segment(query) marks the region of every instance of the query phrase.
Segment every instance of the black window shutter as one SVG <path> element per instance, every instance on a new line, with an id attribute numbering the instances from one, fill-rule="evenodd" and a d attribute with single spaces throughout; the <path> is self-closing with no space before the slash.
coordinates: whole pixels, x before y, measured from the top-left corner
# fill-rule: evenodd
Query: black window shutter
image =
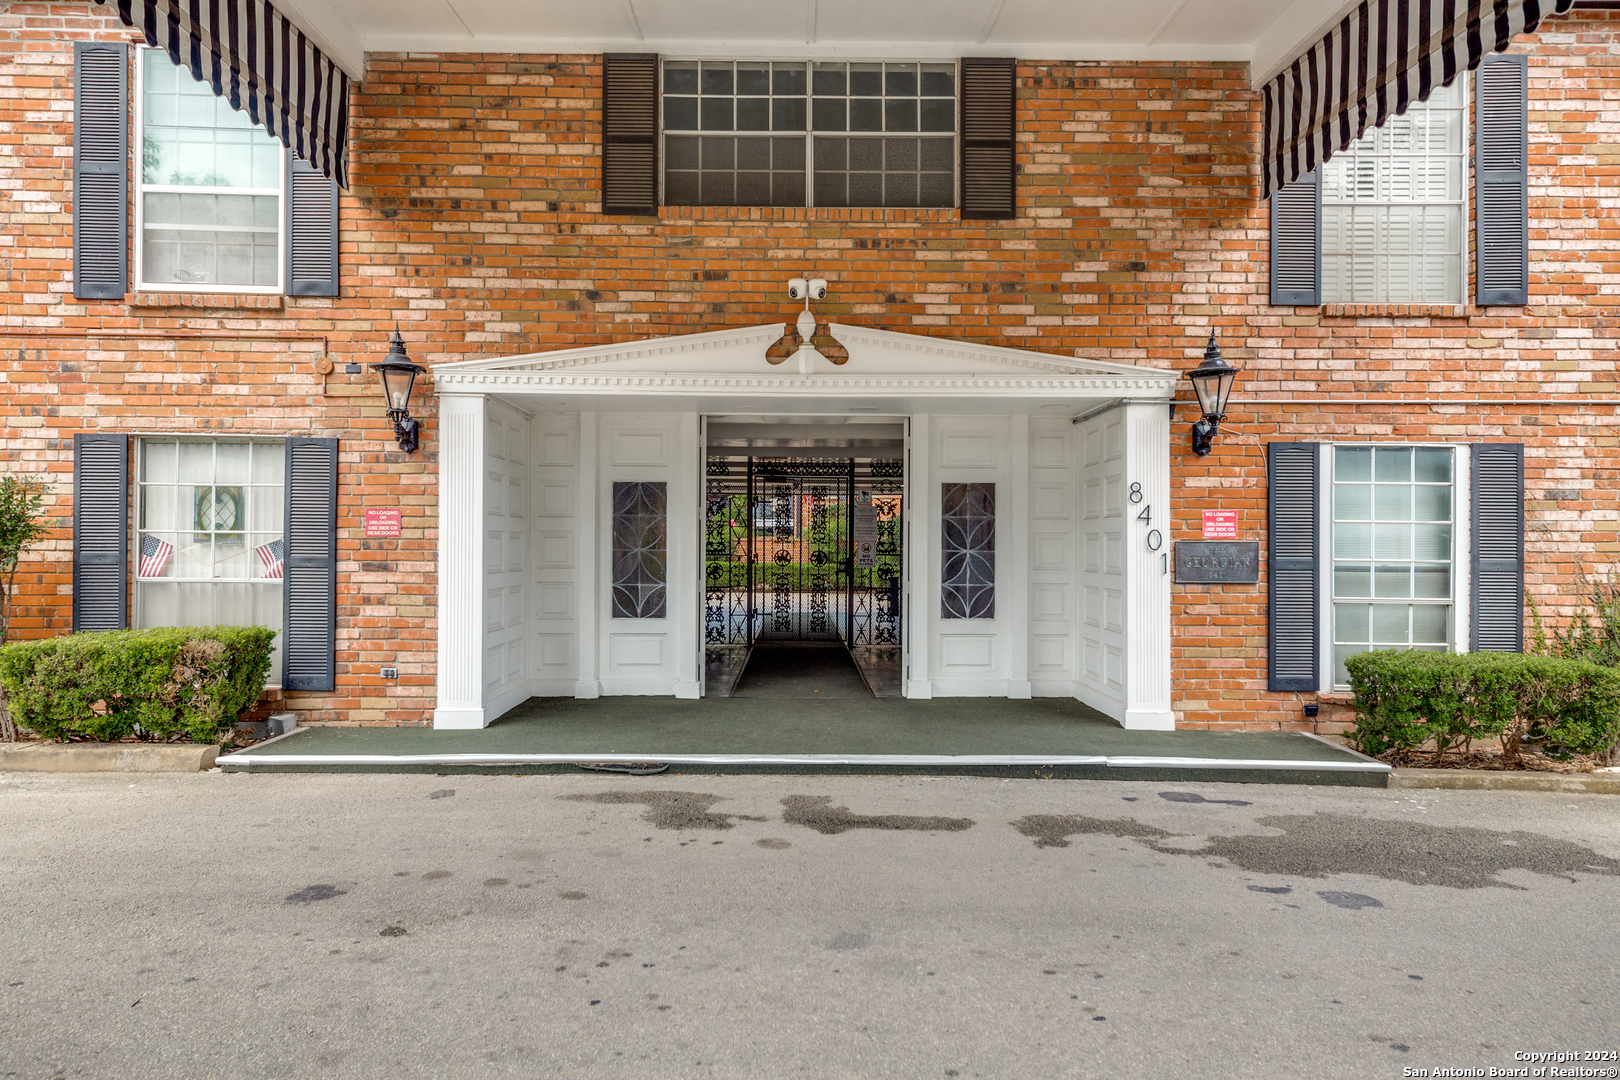
<path id="1" fill-rule="evenodd" d="M 1523 652 L 1524 557 L 1524 461 L 1522 444 L 1507 444 L 1475 444 L 1472 449 L 1471 490 L 1473 530 L 1471 568 L 1471 648 L 1476 651 Z"/>
<path id="2" fill-rule="evenodd" d="M 338 257 L 338 185 L 310 164 L 291 153 L 287 153 L 288 168 L 287 183 L 286 230 L 287 244 L 286 293 L 293 296 L 339 296 Z"/>
<path id="3" fill-rule="evenodd" d="M 74 434 L 73 577 L 73 632 L 125 629 L 127 624 L 128 528 L 128 435 L 96 432 Z"/>
<path id="4" fill-rule="evenodd" d="M 1012 58 L 965 58 L 961 61 L 960 112 L 961 146 L 960 191 L 960 215 L 962 219 L 1000 219 L 1016 217 L 1016 166 L 1015 162 L 1016 94 L 1016 60 Z"/>
<path id="5" fill-rule="evenodd" d="M 1308 692 L 1320 689 L 1319 519 L 1318 502 L 1319 445 L 1314 443 L 1276 442 L 1267 444 L 1268 492 L 1268 690 L 1282 692 Z"/>
<path id="6" fill-rule="evenodd" d="M 1476 304 L 1483 306 L 1520 306 L 1528 304 L 1528 69 L 1526 56 L 1495 54 L 1485 57 L 1475 76 L 1476 122 Z"/>
<path id="7" fill-rule="evenodd" d="M 658 59 L 657 54 L 605 54 L 603 58 L 603 131 L 602 196 L 604 214 L 655 214 L 658 203 L 658 124 L 659 120 Z"/>
<path id="8" fill-rule="evenodd" d="M 122 43 L 76 42 L 74 83 L 73 264 L 75 297 L 83 299 L 121 299 L 127 291 L 128 199 L 128 46 Z"/>
<path id="9" fill-rule="evenodd" d="M 338 439 L 290 438 L 286 442 L 285 499 L 285 540 L 282 685 L 285 690 L 330 691 L 335 686 L 336 572 L 337 541 L 336 526 Z"/>
<path id="10" fill-rule="evenodd" d="M 1321 247 L 1322 225 L 1320 169 L 1316 169 L 1270 195 L 1270 228 L 1271 304 L 1277 306 L 1317 306 L 1321 304 Z"/>

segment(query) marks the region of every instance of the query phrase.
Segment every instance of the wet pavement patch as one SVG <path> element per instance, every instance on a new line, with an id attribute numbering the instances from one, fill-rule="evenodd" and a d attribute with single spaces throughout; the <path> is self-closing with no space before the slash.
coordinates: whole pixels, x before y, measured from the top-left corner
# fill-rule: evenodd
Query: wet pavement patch
<path id="1" fill-rule="evenodd" d="M 430 800 L 438 800 L 456 795 L 455 789 L 441 789 L 433 792 L 429 795 Z"/>
<path id="2" fill-rule="evenodd" d="M 346 890 L 341 890 L 330 884 L 312 884 L 287 896 L 283 899 L 285 904 L 304 904 L 326 900 L 346 894 Z"/>
<path id="3" fill-rule="evenodd" d="M 1292 892 L 1291 886 L 1273 887 L 1253 885 L 1252 884 L 1245 887 L 1250 891 L 1267 894 L 1286 895 Z"/>
<path id="4" fill-rule="evenodd" d="M 1034 839 L 1036 848 L 1071 846 L 1068 837 L 1078 835 L 1100 835 L 1149 841 L 1167 839 L 1176 835 L 1165 830 L 1143 824 L 1131 819 L 1101 819 L 1078 815 L 1030 815 L 1011 823 L 1019 832 Z"/>
<path id="5" fill-rule="evenodd" d="M 392 925 L 386 927 L 379 931 L 379 936 L 388 937 L 394 937 L 405 936 L 408 932 L 405 927 L 397 925 Z"/>
<path id="6" fill-rule="evenodd" d="M 771 838 L 766 838 L 755 841 L 755 846 L 771 850 L 780 850 L 788 848 L 792 846 L 790 842 L 784 840 Z"/>
<path id="7" fill-rule="evenodd" d="M 864 948 L 870 946 L 872 940 L 870 935 L 865 933 L 841 932 L 829 939 L 825 947 L 827 950 L 842 951 Z"/>
<path id="8" fill-rule="evenodd" d="M 975 824 L 972 819 L 899 815 L 857 815 L 844 806 L 832 807 L 830 797 L 812 796 L 791 796 L 780 800 L 784 808 L 783 819 L 785 823 L 805 826 L 826 835 L 837 834 L 855 829 L 908 830 L 933 832 L 966 830 Z"/>
<path id="9" fill-rule="evenodd" d="M 1189 792 L 1170 791 L 1158 793 L 1160 798 L 1167 801 L 1194 804 L 1218 804 L 1243 807 L 1253 805 L 1253 802 L 1231 799 L 1211 799 L 1197 793 Z"/>
<path id="10" fill-rule="evenodd" d="M 1324 901 L 1334 906 L 1350 910 L 1360 910 L 1364 908 L 1380 908 L 1384 906 L 1382 902 L 1373 897 L 1358 893 L 1341 891 L 1324 891 L 1317 894 Z"/>
<path id="11" fill-rule="evenodd" d="M 764 821 L 764 817 L 736 814 L 711 813 L 709 807 L 726 799 L 720 796 L 702 793 L 675 791 L 637 791 L 616 790 L 598 793 L 562 796 L 568 800 L 609 804 L 638 804 L 647 806 L 643 818 L 660 829 L 731 829 L 737 820 Z"/>
<path id="12" fill-rule="evenodd" d="M 1620 862 L 1574 843 L 1524 831 L 1508 833 L 1469 826 L 1442 827 L 1416 821 L 1387 821 L 1333 814 L 1263 816 L 1254 823 L 1284 833 L 1280 836 L 1212 836 L 1204 848 L 1175 852 L 1217 858 L 1247 872 L 1277 876 L 1319 878 L 1337 874 L 1350 874 L 1462 889 L 1491 887 L 1521 889 L 1496 875 L 1513 869 L 1572 880 L 1576 872 L 1620 877 Z"/>
<path id="13" fill-rule="evenodd" d="M 1620 877 L 1620 860 L 1606 857 L 1578 844 L 1524 831 L 1509 833 L 1467 826 L 1442 827 L 1416 821 L 1393 821 L 1325 813 L 1258 817 L 1253 824 L 1282 833 L 1278 836 L 1244 835 L 1210 836 L 1201 848 L 1168 847 L 1159 842 L 1181 835 L 1128 819 L 1101 819 L 1075 815 L 1032 815 L 1011 823 L 1038 847 L 1068 847 L 1071 835 L 1098 835 L 1136 839 L 1160 854 L 1201 856 L 1259 876 L 1324 878 L 1333 875 L 1359 875 L 1416 884 L 1465 889 L 1492 887 L 1523 889 L 1497 877 L 1508 870 L 1521 870 L 1572 881 L 1581 873 Z M 1272 891 L 1263 887 L 1249 886 L 1253 891 Z"/>

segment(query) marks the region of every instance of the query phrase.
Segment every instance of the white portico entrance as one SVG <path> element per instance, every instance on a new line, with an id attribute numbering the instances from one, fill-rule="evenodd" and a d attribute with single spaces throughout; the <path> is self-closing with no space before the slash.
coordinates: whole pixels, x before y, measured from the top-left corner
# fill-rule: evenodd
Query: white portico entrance
<path id="1" fill-rule="evenodd" d="M 704 477 L 710 428 L 792 437 L 795 431 L 884 428 L 904 434 L 901 689 L 903 696 L 1073 696 L 1131 728 L 1170 729 L 1169 417 L 1175 372 L 835 324 L 828 331 L 849 355 L 841 365 L 810 351 L 773 365 L 766 351 L 784 335 L 781 323 L 674 337 L 436 365 L 433 384 L 440 399 L 438 675 L 435 728 L 481 728 L 530 697 L 643 694 L 700 697 L 704 691 Z M 973 606 L 963 608 L 958 510 L 966 491 L 975 499 Z"/>

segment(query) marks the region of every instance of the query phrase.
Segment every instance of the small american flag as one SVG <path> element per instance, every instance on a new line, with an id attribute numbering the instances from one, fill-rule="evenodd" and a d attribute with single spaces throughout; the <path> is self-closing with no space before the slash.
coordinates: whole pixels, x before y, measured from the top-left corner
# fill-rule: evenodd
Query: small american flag
<path id="1" fill-rule="evenodd" d="M 172 545 L 152 535 L 144 535 L 141 540 L 140 557 L 138 576 L 145 578 L 160 576 L 174 550 Z"/>
<path id="2" fill-rule="evenodd" d="M 256 551 L 264 571 L 262 577 L 267 578 L 283 578 L 283 572 L 285 545 L 284 539 L 278 539 L 269 543 L 259 546 Z"/>

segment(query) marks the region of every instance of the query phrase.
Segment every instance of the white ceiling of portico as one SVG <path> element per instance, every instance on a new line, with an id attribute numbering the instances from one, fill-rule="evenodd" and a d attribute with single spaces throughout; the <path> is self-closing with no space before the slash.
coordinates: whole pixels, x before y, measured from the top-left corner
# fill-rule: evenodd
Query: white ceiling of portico
<path id="1" fill-rule="evenodd" d="M 1025 59 L 1076 60 L 1193 60 L 1250 62 L 1252 82 L 1259 82 L 1322 33 L 1355 0 L 276 0 L 277 7 L 307 31 L 352 76 L 360 76 L 367 51 L 580 53 L 622 51 L 692 56 L 855 57 L 951 57 L 965 55 L 1013 55 Z"/>

